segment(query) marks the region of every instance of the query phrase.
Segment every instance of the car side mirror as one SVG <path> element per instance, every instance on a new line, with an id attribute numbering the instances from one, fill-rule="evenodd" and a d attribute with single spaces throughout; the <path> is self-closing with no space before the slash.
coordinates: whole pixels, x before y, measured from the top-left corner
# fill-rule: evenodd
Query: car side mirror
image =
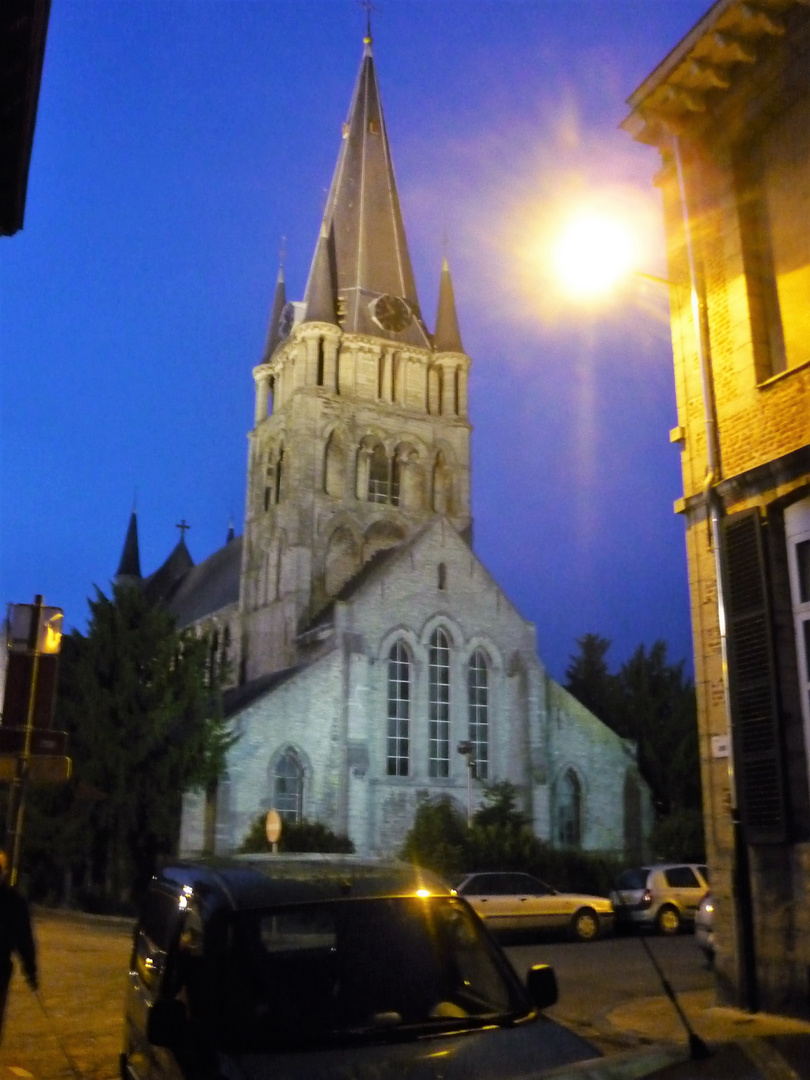
<path id="1" fill-rule="evenodd" d="M 526 979 L 527 990 L 534 1004 L 540 1009 L 545 1009 L 555 1004 L 558 999 L 558 989 L 556 977 L 554 970 L 550 965 L 544 964 L 533 965 L 528 971 Z"/>
<path id="2" fill-rule="evenodd" d="M 170 1048 L 176 1044 L 186 1028 L 188 1024 L 185 1005 L 179 999 L 157 999 L 148 1010 L 147 1029 L 147 1039 L 151 1045 Z"/>

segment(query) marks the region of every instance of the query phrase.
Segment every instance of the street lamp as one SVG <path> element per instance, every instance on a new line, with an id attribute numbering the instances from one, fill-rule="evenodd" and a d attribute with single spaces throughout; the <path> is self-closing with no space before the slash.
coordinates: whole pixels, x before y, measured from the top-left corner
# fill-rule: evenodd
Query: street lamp
<path id="1" fill-rule="evenodd" d="M 729 737 L 729 780 L 734 851 L 733 878 L 743 998 L 752 1012 L 759 1008 L 752 926 L 752 901 L 747 852 L 740 817 L 733 753 L 733 722 L 729 686 L 726 600 L 725 596 L 726 560 L 722 521 L 723 508 L 718 486 L 722 478 L 718 426 L 714 399 L 712 359 L 704 285 L 696 257 L 691 214 L 679 138 L 673 135 L 671 143 L 676 172 L 700 380 L 706 451 L 705 505 L 709 523 L 716 584 L 716 596 L 724 709 Z M 570 219 L 574 222 L 561 232 L 554 254 L 560 280 L 568 293 L 579 298 L 604 296 L 629 274 L 669 287 L 671 281 L 634 270 L 629 228 L 615 219 L 611 228 L 605 223 L 599 225 L 588 212 Z M 628 236 L 626 241 L 621 240 L 623 228 Z"/>
<path id="2" fill-rule="evenodd" d="M 457 752 L 466 757 L 467 775 L 467 824 L 469 829 L 472 823 L 472 780 L 475 774 L 475 770 L 474 747 L 471 741 L 465 740 L 458 743 L 457 748 Z"/>

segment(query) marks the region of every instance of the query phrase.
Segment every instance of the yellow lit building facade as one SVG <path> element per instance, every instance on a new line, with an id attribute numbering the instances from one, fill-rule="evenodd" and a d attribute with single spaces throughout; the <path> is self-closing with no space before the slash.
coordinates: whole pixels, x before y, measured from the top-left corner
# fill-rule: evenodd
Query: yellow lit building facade
<path id="1" fill-rule="evenodd" d="M 632 111 L 622 126 L 636 139 L 659 149 L 669 268 L 672 337 L 678 418 L 671 435 L 682 451 L 683 495 L 675 507 L 685 520 L 695 657 L 707 850 L 716 901 L 717 983 L 720 999 L 756 1009 L 810 1015 L 810 454 L 810 7 L 805 0 L 719 0 L 628 100 Z"/>

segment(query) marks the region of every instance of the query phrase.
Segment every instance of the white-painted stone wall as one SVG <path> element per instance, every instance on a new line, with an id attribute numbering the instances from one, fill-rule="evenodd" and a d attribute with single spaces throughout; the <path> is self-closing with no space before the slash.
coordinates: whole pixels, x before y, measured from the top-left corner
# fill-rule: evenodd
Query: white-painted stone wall
<path id="1" fill-rule="evenodd" d="M 624 785 L 627 772 L 636 770 L 631 748 L 548 677 L 536 655 L 535 628 L 524 620 L 451 524 L 439 519 L 395 553 L 344 602 L 336 604 L 332 634 L 324 652 L 231 718 L 239 738 L 228 755 L 228 807 L 221 805 L 217 831 L 220 847 L 238 846 L 251 824 L 272 805 L 272 771 L 275 760 L 289 746 L 304 766 L 304 815 L 350 836 L 359 852 L 392 854 L 401 846 L 421 797 L 449 795 L 464 812 L 467 806 L 467 765 L 455 747 L 468 738 L 467 663 L 477 648 L 487 655 L 489 676 L 489 781 L 508 780 L 520 788 L 538 836 L 553 840 L 555 779 L 567 768 L 574 768 L 583 787 L 582 847 L 597 850 L 624 849 Z M 432 779 L 428 773 L 428 676 L 430 635 L 440 625 L 451 642 L 449 777 Z M 390 776 L 386 774 L 387 678 L 389 653 L 396 640 L 403 640 L 412 658 L 409 776 Z M 187 851 L 201 846 L 201 805 L 186 798 L 182 842 Z M 483 784 L 474 781 L 472 807 L 480 805 Z M 644 834 L 649 830 L 649 798 L 644 794 Z M 441 563 L 445 588 L 439 588 Z"/>

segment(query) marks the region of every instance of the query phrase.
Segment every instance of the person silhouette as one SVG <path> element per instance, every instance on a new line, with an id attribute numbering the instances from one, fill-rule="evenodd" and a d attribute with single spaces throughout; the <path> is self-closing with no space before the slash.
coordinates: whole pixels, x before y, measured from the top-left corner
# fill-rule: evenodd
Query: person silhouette
<path id="1" fill-rule="evenodd" d="M 12 953 L 16 953 L 22 965 L 26 979 L 32 991 L 36 992 L 38 988 L 35 941 L 33 937 L 27 901 L 17 889 L 10 884 L 8 854 L 0 848 L 0 1042 L 2 1042 L 4 1020 L 9 986 L 13 970 Z"/>

